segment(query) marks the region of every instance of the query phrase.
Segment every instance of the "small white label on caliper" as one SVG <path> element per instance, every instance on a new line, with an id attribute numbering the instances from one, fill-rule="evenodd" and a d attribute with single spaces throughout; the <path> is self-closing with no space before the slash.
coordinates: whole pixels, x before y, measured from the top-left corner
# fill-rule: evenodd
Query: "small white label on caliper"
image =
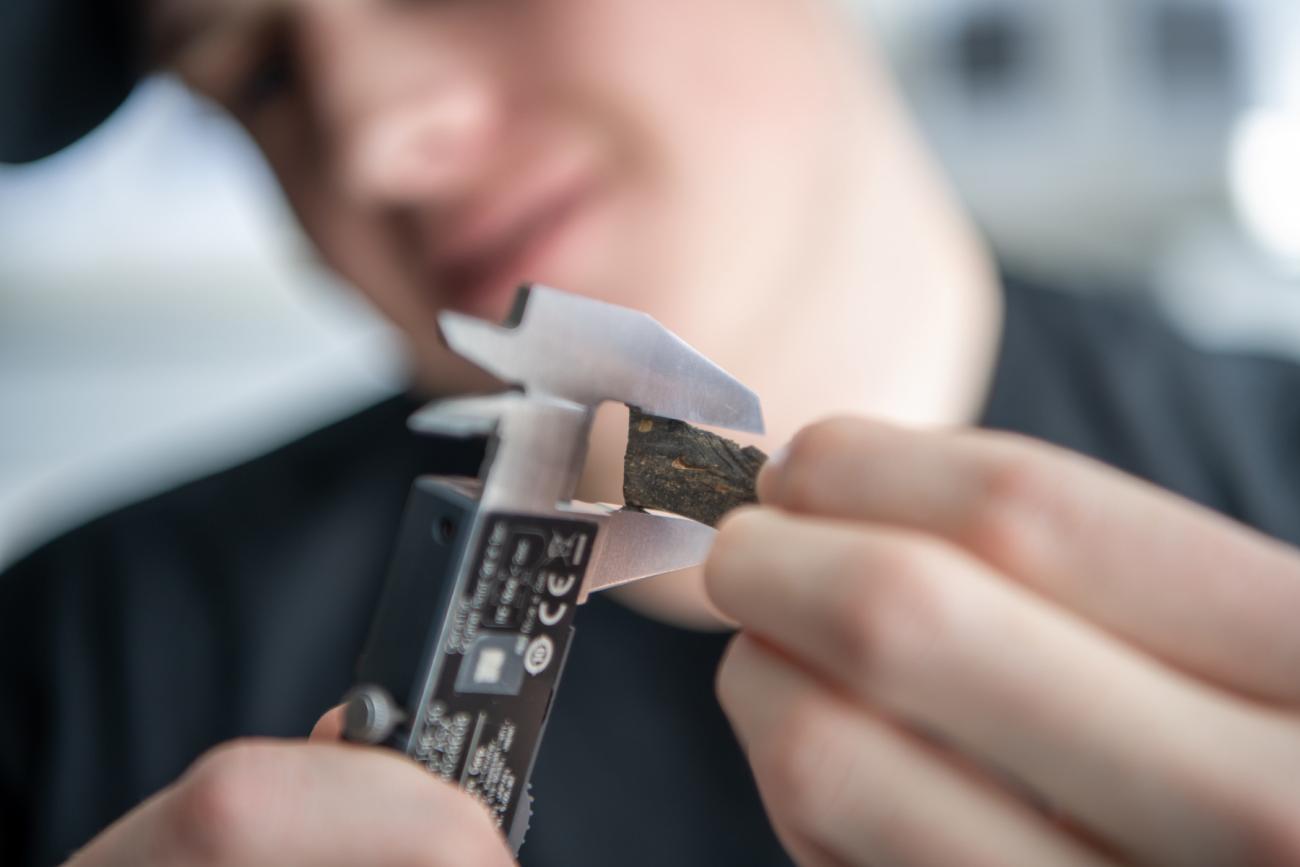
<path id="1" fill-rule="evenodd" d="M 554 645 L 552 639 L 545 635 L 541 635 L 533 639 L 526 650 L 524 663 L 525 669 L 529 674 L 536 676 L 543 672 L 550 664 L 554 655 Z"/>

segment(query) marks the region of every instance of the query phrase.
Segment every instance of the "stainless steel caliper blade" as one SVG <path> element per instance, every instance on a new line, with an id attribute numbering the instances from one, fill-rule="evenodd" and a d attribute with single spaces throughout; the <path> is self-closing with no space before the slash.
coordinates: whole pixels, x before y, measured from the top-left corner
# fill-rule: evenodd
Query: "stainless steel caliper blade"
<path id="1" fill-rule="evenodd" d="M 655 415 L 751 433 L 763 433 L 762 409 L 755 393 L 645 313 L 540 286 L 522 289 L 510 316 L 502 326 L 457 313 L 443 312 L 438 321 L 449 347 L 505 382 L 518 385 L 528 394 L 553 396 L 591 407 L 610 400 L 629 404 Z"/>

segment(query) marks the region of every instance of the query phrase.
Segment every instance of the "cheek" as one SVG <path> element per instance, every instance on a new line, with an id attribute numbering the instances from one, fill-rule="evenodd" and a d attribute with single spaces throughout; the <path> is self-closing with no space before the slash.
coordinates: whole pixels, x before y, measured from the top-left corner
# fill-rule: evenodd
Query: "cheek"
<path id="1" fill-rule="evenodd" d="M 548 80 L 598 129 L 616 155 L 616 173 L 627 199 L 620 205 L 617 262 L 623 270 L 608 281 L 610 287 L 624 286 L 619 301 L 645 306 L 647 296 L 668 305 L 664 291 L 697 302 L 705 289 L 774 271 L 770 262 L 792 244 L 788 229 L 803 209 L 804 165 L 828 144 L 825 51 L 816 51 L 822 26 L 803 0 L 773 0 L 756 5 L 750 0 L 661 0 L 656 4 L 629 0 L 541 0 L 534 30 L 535 63 L 549 67 Z M 750 270 L 738 274 L 736 259 L 744 257 Z M 638 284 L 651 282 L 657 283 L 652 294 Z"/>
<path id="2" fill-rule="evenodd" d="M 411 269 L 405 263 L 409 254 L 404 252 L 398 227 L 391 218 L 343 194 L 338 176 L 329 170 L 323 139 L 314 133 L 314 126 L 308 113 L 290 104 L 272 108 L 255 122 L 245 124 L 258 143 L 303 231 L 326 264 L 368 298 L 393 324 L 417 341 L 419 335 L 436 334 L 436 308 L 423 292 Z"/>
<path id="3" fill-rule="evenodd" d="M 578 35 L 589 48 L 585 53 L 569 52 L 571 57 L 587 56 L 587 64 L 579 73 L 587 80 L 605 85 L 611 111 L 623 110 L 637 135 L 671 154 L 676 161 L 699 166 L 691 174 L 731 174 L 760 159 L 789 161 L 789 145 L 802 141 L 819 123 L 819 97 L 826 89 L 825 34 L 804 0 L 663 0 L 657 3 L 603 0 L 598 11 L 574 26 L 588 31 Z"/>

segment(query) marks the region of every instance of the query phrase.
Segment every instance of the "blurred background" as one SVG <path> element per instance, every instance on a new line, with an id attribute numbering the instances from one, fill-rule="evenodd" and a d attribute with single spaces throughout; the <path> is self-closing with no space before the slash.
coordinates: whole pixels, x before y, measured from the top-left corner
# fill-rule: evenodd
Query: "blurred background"
<path id="1" fill-rule="evenodd" d="M 314 263 L 252 148 L 230 122 L 168 80 L 144 84 L 109 124 L 65 153 L 30 167 L 0 167 L 0 565 L 48 536 L 106 509 L 255 454 L 390 392 L 399 382 L 399 363 L 384 324 Z M 926 135 L 1007 265 L 1065 290 L 1142 293 L 1198 343 L 1300 357 L 1300 5 L 1293 0 L 855 0 L 886 47 Z"/>

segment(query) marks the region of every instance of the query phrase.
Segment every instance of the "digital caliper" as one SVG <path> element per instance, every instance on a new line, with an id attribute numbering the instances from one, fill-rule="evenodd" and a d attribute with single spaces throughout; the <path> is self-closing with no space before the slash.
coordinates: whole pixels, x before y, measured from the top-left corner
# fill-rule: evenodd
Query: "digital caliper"
<path id="1" fill-rule="evenodd" d="M 413 485 L 386 585 L 346 708 L 346 739 L 396 748 L 482 802 L 518 853 L 532 809 L 528 783 L 574 631 L 575 611 L 594 591 L 701 564 L 716 531 L 688 518 L 574 500 L 596 407 L 607 401 L 618 401 L 652 416 L 761 434 L 762 410 L 754 393 L 644 313 L 538 286 L 522 288 L 512 313 L 501 326 L 450 311 L 439 316 L 442 334 L 450 348 L 514 389 L 499 394 L 434 402 L 410 419 L 415 432 L 446 437 L 485 438 L 487 454 L 478 478 L 420 477 Z"/>

